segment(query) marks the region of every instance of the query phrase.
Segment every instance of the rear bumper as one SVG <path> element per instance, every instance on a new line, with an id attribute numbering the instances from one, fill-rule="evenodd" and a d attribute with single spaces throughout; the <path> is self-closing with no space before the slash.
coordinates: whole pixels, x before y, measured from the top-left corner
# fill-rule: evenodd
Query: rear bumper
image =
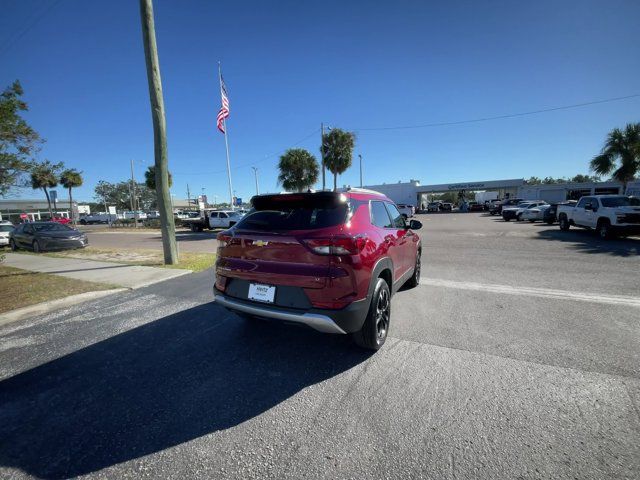
<path id="1" fill-rule="evenodd" d="M 362 327 L 368 311 L 369 303 L 366 298 L 352 303 L 348 306 L 340 310 L 318 309 L 296 309 L 254 302 L 230 297 L 217 290 L 214 285 L 213 291 L 215 302 L 220 305 L 230 310 L 256 316 L 289 322 L 303 324 L 323 333 L 332 333 L 345 334 L 357 331 Z"/>

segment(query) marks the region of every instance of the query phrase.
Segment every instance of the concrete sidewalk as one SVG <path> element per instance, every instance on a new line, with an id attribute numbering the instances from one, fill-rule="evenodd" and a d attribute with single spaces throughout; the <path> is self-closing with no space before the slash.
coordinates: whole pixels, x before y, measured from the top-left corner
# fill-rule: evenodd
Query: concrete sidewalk
<path id="1" fill-rule="evenodd" d="M 146 286 L 190 273 L 190 270 L 160 268 L 144 266 L 135 266 L 123 264 L 73 258 L 56 258 L 38 255 L 7 253 L 4 265 L 26 270 L 59 275 L 80 280 L 105 283 L 133 289 Z"/>

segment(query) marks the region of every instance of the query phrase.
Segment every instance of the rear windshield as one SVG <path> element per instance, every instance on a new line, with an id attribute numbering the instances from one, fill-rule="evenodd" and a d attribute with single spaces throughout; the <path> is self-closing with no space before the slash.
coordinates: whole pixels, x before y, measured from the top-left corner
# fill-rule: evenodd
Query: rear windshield
<path id="1" fill-rule="evenodd" d="M 612 207 L 635 206 L 640 206 L 640 198 L 634 197 L 626 197 L 622 196 L 620 197 L 610 197 L 600 198 L 601 202 L 604 207 Z"/>
<path id="2" fill-rule="evenodd" d="M 11 225 L 0 225 L 0 232 L 10 232 L 14 230 L 14 227 Z"/>
<path id="3" fill-rule="evenodd" d="M 236 226 L 236 228 L 257 231 L 276 231 L 299 230 L 307 230 L 325 228 L 339 225 L 345 222 L 347 218 L 349 207 L 347 203 L 334 206 L 322 207 L 286 205 L 282 205 L 282 208 L 255 211 L 245 216 Z"/>

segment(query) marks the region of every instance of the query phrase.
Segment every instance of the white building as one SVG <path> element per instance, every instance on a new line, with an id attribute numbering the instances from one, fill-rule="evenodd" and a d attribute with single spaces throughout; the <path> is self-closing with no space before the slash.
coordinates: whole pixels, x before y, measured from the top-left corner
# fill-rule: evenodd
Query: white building
<path id="1" fill-rule="evenodd" d="M 516 179 L 494 180 L 471 182 L 460 182 L 445 184 L 421 185 L 419 181 L 413 179 L 408 182 L 404 182 L 376 185 L 369 185 L 364 187 L 384 194 L 396 203 L 410 204 L 419 207 L 428 202 L 428 196 L 432 194 L 439 194 L 447 192 L 475 192 L 484 191 L 497 192 L 499 198 L 519 198 L 535 200 L 544 200 L 548 202 L 555 202 L 578 198 L 585 195 L 610 194 L 624 194 L 622 183 L 614 181 L 606 182 L 571 183 L 528 185 L 524 179 Z M 640 181 L 634 181 L 627 185 L 626 194 L 640 196 Z"/>

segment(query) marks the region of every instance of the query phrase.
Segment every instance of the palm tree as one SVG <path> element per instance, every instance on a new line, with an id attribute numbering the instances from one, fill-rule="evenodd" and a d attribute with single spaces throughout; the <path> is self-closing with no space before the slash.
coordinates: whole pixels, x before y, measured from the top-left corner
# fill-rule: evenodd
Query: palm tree
<path id="1" fill-rule="evenodd" d="M 590 163 L 591 169 L 600 175 L 607 175 L 613 172 L 611 177 L 623 184 L 623 194 L 626 189 L 628 182 L 634 180 L 635 176 L 640 172 L 640 123 L 631 123 L 626 125 L 625 129 L 614 128 L 608 135 L 601 153 L 592 159 Z"/>
<path id="2" fill-rule="evenodd" d="M 155 191 L 156 189 L 155 166 L 149 166 L 145 173 L 145 183 L 147 187 L 151 190 Z M 168 178 L 169 188 L 173 187 L 172 186 L 172 176 L 170 172 L 168 172 Z"/>
<path id="3" fill-rule="evenodd" d="M 279 183 L 288 191 L 294 191 L 301 192 L 305 189 L 309 188 L 317 182 L 319 173 L 319 166 L 314 156 L 306 150 L 302 149 L 289 149 L 280 157 L 279 166 L 280 173 L 278 177 Z"/>
<path id="4" fill-rule="evenodd" d="M 50 197 L 48 189 L 56 187 L 59 182 L 59 174 L 63 167 L 63 162 L 53 164 L 48 160 L 43 161 L 45 162 L 37 163 L 32 167 L 30 178 L 32 189 L 41 189 L 44 191 L 48 204 L 50 218 L 53 218 L 53 214 L 52 210 Z"/>
<path id="5" fill-rule="evenodd" d="M 352 160 L 352 156 L 355 143 L 355 134 L 335 128 L 323 136 L 321 150 L 323 154 L 324 163 L 328 170 L 334 174 L 334 191 L 337 190 L 337 176 L 343 173 L 351 166 Z"/>
<path id="6" fill-rule="evenodd" d="M 75 169 L 66 169 L 61 173 L 60 178 L 60 182 L 62 186 L 68 190 L 69 198 L 69 206 L 72 220 L 75 225 L 76 222 L 76 217 L 73 208 L 72 192 L 72 188 L 76 188 L 82 186 L 83 180 L 81 173 Z"/>

